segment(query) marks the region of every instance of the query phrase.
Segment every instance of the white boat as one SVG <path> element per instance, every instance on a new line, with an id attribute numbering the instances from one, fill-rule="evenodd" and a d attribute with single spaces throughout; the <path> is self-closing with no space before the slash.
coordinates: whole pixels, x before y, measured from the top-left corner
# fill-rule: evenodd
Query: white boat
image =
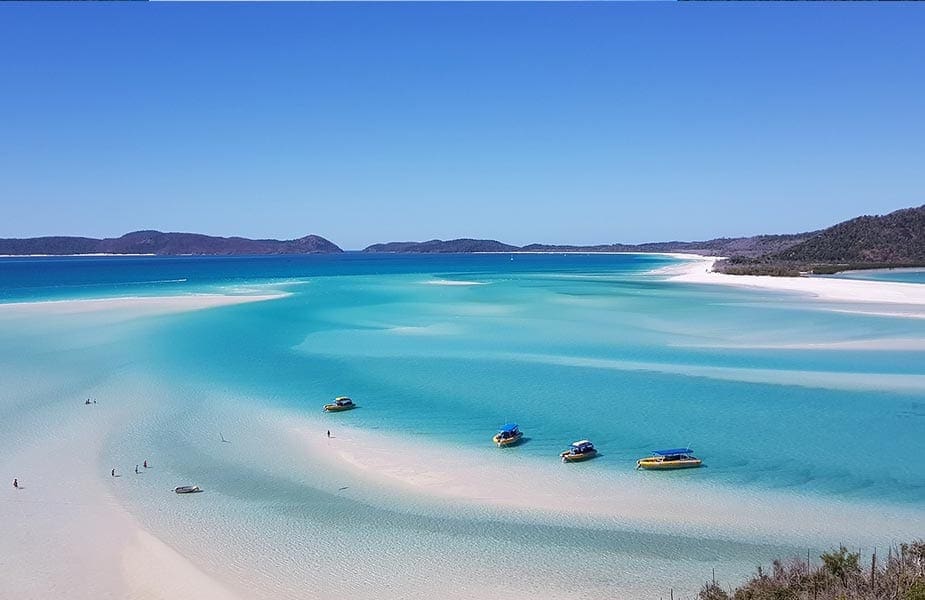
<path id="1" fill-rule="evenodd" d="M 186 486 L 179 486 L 174 489 L 175 493 L 180 494 L 198 493 L 204 491 L 197 485 L 190 485 Z"/>
<path id="2" fill-rule="evenodd" d="M 577 462 L 582 461 L 596 457 L 598 452 L 591 441 L 587 440 L 579 440 L 571 444 L 567 450 L 561 452 L 560 456 L 563 462 Z"/>

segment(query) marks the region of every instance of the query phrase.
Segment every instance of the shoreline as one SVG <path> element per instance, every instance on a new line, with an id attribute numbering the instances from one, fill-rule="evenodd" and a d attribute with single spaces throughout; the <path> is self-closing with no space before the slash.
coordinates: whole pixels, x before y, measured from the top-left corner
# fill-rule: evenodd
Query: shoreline
<path id="1" fill-rule="evenodd" d="M 629 468 L 623 473 L 607 469 L 581 468 L 563 464 L 554 456 L 549 464 L 532 457 L 518 455 L 494 448 L 444 447 L 431 440 L 407 442 L 398 435 L 339 425 L 334 438 L 325 439 L 321 423 L 302 418 L 303 423 L 289 428 L 294 446 L 302 449 L 305 458 L 325 464 L 334 473 L 340 472 L 351 479 L 385 491 L 397 498 L 412 497 L 418 502 L 444 507 L 448 501 L 454 512 L 494 510 L 499 517 L 537 523 L 557 523 L 612 530 L 681 536 L 687 538 L 756 544 L 815 545 L 838 544 L 853 534 L 852 542 L 874 544 L 908 535 L 908 529 L 925 526 L 925 521 L 916 509 L 895 504 L 889 511 L 878 505 L 879 518 L 875 526 L 869 521 L 871 506 L 865 502 L 757 488 L 734 490 L 710 483 L 684 480 Z M 431 459 L 424 463 L 416 458 L 424 448 Z M 795 515 L 784 522 L 773 517 L 780 514 Z M 676 518 L 682 502 L 685 519 Z M 280 429 L 290 420 L 278 416 Z"/>
<path id="2" fill-rule="evenodd" d="M 818 301 L 838 304 L 838 308 L 828 307 L 828 309 L 875 315 L 914 318 L 925 318 L 925 284 L 857 279 L 844 279 L 829 277 L 776 277 L 764 275 L 731 275 L 713 271 L 713 264 L 722 257 L 705 257 L 697 255 L 687 255 L 678 253 L 671 256 L 684 260 L 679 265 L 666 267 L 650 272 L 654 274 L 669 275 L 668 281 L 693 284 L 718 285 L 786 293 Z"/>
<path id="3" fill-rule="evenodd" d="M 214 577 L 165 541 L 161 532 L 144 527 L 115 492 L 118 485 L 132 483 L 129 462 L 106 455 L 107 439 L 152 412 L 149 402 L 117 402 L 84 407 L 75 400 L 73 405 L 59 403 L 49 410 L 17 419 L 19 426 L 13 428 L 13 436 L 22 438 L 8 447 L 0 459 L 0 469 L 19 478 L 20 488 L 13 491 L 7 481 L 0 502 L 0 514 L 4 515 L 5 532 L 0 541 L 0 554 L 5 560 L 5 590 L 15 589 L 19 598 L 44 598 L 65 595 L 71 598 L 167 598 L 182 593 L 210 600 L 237 600 L 241 597 L 221 578 Z M 127 385 L 124 380 L 102 389 L 80 390 L 83 395 L 94 393 L 113 395 Z M 129 385 L 152 386 L 148 379 L 131 376 Z M 34 438 L 18 430 L 40 428 L 46 435 Z M 116 461 L 117 477 L 110 477 L 108 469 Z M 56 417 L 62 410 L 70 413 L 64 421 Z"/>
<path id="4" fill-rule="evenodd" d="M 199 439 L 189 448 L 195 454 L 205 451 L 223 471 L 260 477 L 272 487 L 284 480 L 349 501 L 372 507 L 373 514 L 402 514 L 477 523 L 507 523 L 513 528 L 563 528 L 611 533 L 615 552 L 633 552 L 634 544 L 662 544 L 669 539 L 680 548 L 750 548 L 749 552 L 775 552 L 769 548 L 823 548 L 836 543 L 882 544 L 884 540 L 901 539 L 924 526 L 921 511 L 758 489 L 736 490 L 667 477 L 659 473 L 599 469 L 593 465 L 562 465 L 554 455 L 549 462 L 494 448 L 487 439 L 485 449 L 442 445 L 437 441 L 363 429 L 236 398 L 229 404 L 226 395 L 214 392 L 214 400 L 192 415 L 191 430 L 222 431 L 233 442 L 228 447 Z M 158 407 L 171 403 L 177 392 L 164 390 L 141 402 L 121 405 L 104 403 L 87 411 L 75 405 L 74 419 L 53 429 L 52 444 L 29 442 L 0 460 L 27 474 L 24 490 L 7 492 L 23 503 L 9 513 L 13 527 L 0 543 L 11 552 L 23 576 L 10 579 L 26 597 L 43 597 L 67 584 L 74 598 L 107 597 L 167 598 L 182 591 L 209 600 L 225 598 L 330 597 L 306 592 L 303 576 L 273 569 L 260 573 L 276 585 L 260 593 L 240 567 L 259 559 L 248 552 L 229 555 L 215 539 L 204 549 L 191 551 L 181 539 L 190 531 L 183 518 L 149 519 L 159 506 L 176 506 L 171 490 L 162 488 L 161 480 L 182 483 L 155 449 L 153 471 L 135 477 L 123 455 L 113 456 L 106 440 L 116 434 L 132 448 L 131 424 L 164 418 Z M 737 562 L 728 558 L 698 559 L 681 567 L 707 580 L 710 564 L 729 570 Z M 235 495 L 208 481 L 216 474 L 201 473 L 207 493 L 198 502 L 221 506 Z M 106 395 L 139 387 L 152 390 L 158 383 L 130 376 L 113 382 Z M 35 537 L 53 534 L 67 537 L 51 551 L 27 543 Z M 152 504 L 138 502 L 137 491 L 149 481 L 160 491 Z M 253 458 L 270 455 L 288 459 L 262 466 L 259 476 L 253 472 Z M 446 597 L 471 597 L 477 586 L 469 581 Z M 111 479 L 107 471 L 112 460 L 122 464 L 123 477 Z M 45 578 L 33 579 L 25 561 L 48 570 Z M 674 589 L 696 588 L 687 572 Z M 406 597 L 425 597 L 413 583 Z M 647 558 L 647 568 L 658 571 L 659 560 Z M 83 571 L 95 574 L 91 583 L 79 577 Z M 621 597 L 643 597 L 640 590 Z M 358 592 L 356 598 L 382 597 Z M 324 428 L 332 428 L 333 438 L 326 438 Z M 227 414 L 236 415 L 230 430 Z M 605 597 L 592 591 L 587 597 Z"/>

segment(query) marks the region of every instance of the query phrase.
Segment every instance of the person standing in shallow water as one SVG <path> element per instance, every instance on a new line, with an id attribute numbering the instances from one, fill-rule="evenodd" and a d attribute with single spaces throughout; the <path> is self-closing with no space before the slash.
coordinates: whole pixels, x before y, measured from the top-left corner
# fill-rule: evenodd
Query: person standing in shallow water
<path id="1" fill-rule="evenodd" d="M 19 489 L 18 478 L 14 478 L 13 483 L 14 490 L 15 489 Z"/>
<path id="2" fill-rule="evenodd" d="M 139 474 L 139 472 L 138 465 L 135 465 L 135 474 Z"/>
<path id="3" fill-rule="evenodd" d="M 114 477 L 115 477 L 115 471 L 114 467 L 111 471 L 111 476 Z"/>
<path id="4" fill-rule="evenodd" d="M 147 461 L 146 458 L 143 462 L 143 468 L 147 469 L 148 467 Z"/>
<path id="5" fill-rule="evenodd" d="M 327 430 L 327 438 L 331 438 L 331 434 L 330 430 Z"/>

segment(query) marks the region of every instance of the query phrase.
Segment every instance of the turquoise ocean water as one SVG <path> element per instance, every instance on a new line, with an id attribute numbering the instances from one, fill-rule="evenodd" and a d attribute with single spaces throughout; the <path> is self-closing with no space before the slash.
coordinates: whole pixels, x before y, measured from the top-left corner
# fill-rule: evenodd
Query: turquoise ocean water
<path id="1" fill-rule="evenodd" d="M 394 504 L 360 495 L 334 499 L 329 478 L 267 438 L 258 446 L 226 448 L 213 443 L 217 429 L 254 440 L 271 426 L 238 411 L 262 407 L 276 414 L 317 419 L 320 404 L 336 395 L 351 395 L 362 407 L 348 414 L 350 425 L 410 439 L 443 452 L 481 451 L 500 423 L 518 421 L 529 439 L 516 450 L 516 459 L 562 471 L 555 454 L 570 441 L 587 437 L 596 442 L 603 455 L 586 466 L 612 476 L 669 477 L 682 499 L 689 481 L 730 495 L 781 494 L 825 504 L 856 503 L 871 509 L 874 530 L 878 508 L 925 514 L 925 461 L 896 459 L 925 453 L 925 357 L 920 349 L 891 349 L 890 340 L 925 340 L 925 320 L 855 314 L 788 294 L 673 283 L 656 270 L 677 261 L 653 255 L 350 255 L 240 258 L 120 258 L 0 259 L 0 302 L 205 293 L 248 294 L 281 291 L 289 295 L 275 300 L 110 323 L 97 316 L 7 319 L 0 330 L 0 371 L 20 386 L 0 407 L 13 430 L 35 430 L 40 408 L 73 391 L 145 406 L 144 419 L 134 420 L 106 442 L 109 455 L 156 455 L 164 477 L 203 482 L 220 498 L 179 514 L 167 505 L 176 499 L 152 494 L 153 478 L 120 492 L 140 519 L 207 570 L 231 561 L 244 579 L 287 596 L 283 577 L 303 582 L 321 597 L 375 597 L 390 588 L 396 597 L 417 597 L 438 580 L 447 598 L 472 578 L 497 586 L 513 571 L 538 598 L 548 589 L 605 598 L 607 588 L 620 597 L 657 597 L 670 586 L 692 595 L 717 564 L 732 579 L 781 554 L 806 552 L 806 540 L 688 536 L 528 519 L 519 515 Z M 654 448 L 689 445 L 705 460 L 706 468 L 669 474 L 633 472 L 634 460 Z M 318 540 L 331 540 L 355 567 L 331 565 L 318 550 Z M 602 560 L 564 566 L 561 556 L 593 550 Z M 182 531 L 206 532 L 214 544 L 192 544 Z"/>
<path id="2" fill-rule="evenodd" d="M 925 283 L 925 269 L 917 268 L 909 268 L 907 269 L 888 269 L 847 272 L 836 275 L 838 278 L 883 281 L 890 281 L 910 283 Z"/>

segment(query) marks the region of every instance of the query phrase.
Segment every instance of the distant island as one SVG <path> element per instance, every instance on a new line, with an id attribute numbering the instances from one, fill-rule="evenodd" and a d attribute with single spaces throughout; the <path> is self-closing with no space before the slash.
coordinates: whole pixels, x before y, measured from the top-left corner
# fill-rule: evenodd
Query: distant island
<path id="1" fill-rule="evenodd" d="M 503 243 L 495 240 L 461 238 L 447 241 L 436 239 L 423 242 L 392 242 L 376 244 L 366 247 L 362 252 L 375 253 L 475 253 L 498 252 L 510 252 L 521 251 L 520 247 Z"/>
<path id="2" fill-rule="evenodd" d="M 788 235 L 769 235 L 735 238 L 718 238 L 713 240 L 688 242 L 679 241 L 657 242 L 638 244 L 605 244 L 588 246 L 574 245 L 555 245 L 535 243 L 520 247 L 493 240 L 486 240 L 465 238 L 445 241 L 436 239 L 423 242 L 392 242 L 376 244 L 367 247 L 362 251 L 374 253 L 462 253 L 483 252 L 588 253 L 629 252 L 652 253 L 679 252 L 704 255 L 745 256 L 758 256 L 765 253 L 782 250 L 809 239 L 818 232 Z"/>
<path id="3" fill-rule="evenodd" d="M 325 238 L 315 235 L 310 235 L 294 240 L 251 239 L 239 237 L 219 237 L 193 233 L 167 233 L 151 230 L 128 233 L 120 237 L 99 239 L 93 238 L 60 236 L 19 239 L 0 239 L 0 255 L 22 256 L 27 255 L 74 255 L 103 254 L 171 256 L 186 255 L 215 256 L 339 253 L 344 251 Z"/>
<path id="4" fill-rule="evenodd" d="M 824 274 L 850 270 L 925 266 L 925 205 L 919 207 L 899 210 L 883 216 L 862 216 L 822 230 L 793 234 L 724 238 L 690 242 L 676 241 L 635 244 L 607 244 L 590 246 L 534 244 L 518 247 L 494 240 L 464 239 L 417 242 L 394 242 L 375 244 L 365 248 L 363 252 L 424 253 L 510 252 L 626 252 L 659 253 L 674 252 L 728 257 L 714 264 L 714 270 L 730 274 L 745 275 L 797 276 L 808 273 Z"/>
<path id="5" fill-rule="evenodd" d="M 641 253 L 684 253 L 727 257 L 714 265 L 715 270 L 732 275 L 759 275 L 796 276 L 809 273 L 824 274 L 848 270 L 925 266 L 925 205 L 900 210 L 881 216 L 861 216 L 822 230 L 791 234 L 712 239 L 703 241 L 673 241 L 636 244 L 568 245 L 533 244 L 517 246 L 494 240 L 464 238 L 460 239 L 377 243 L 366 247 L 363 253 L 491 253 L 505 252 L 568 253 L 636 252 Z M 0 239 L 0 255 L 73 255 L 106 254 L 177 256 L 182 255 L 204 255 L 219 256 L 341 253 L 342 249 L 323 237 L 312 235 L 293 240 L 253 239 L 238 237 L 218 237 L 192 233 L 166 233 L 150 230 L 129 233 L 117 238 L 47 237 L 20 239 Z"/>

